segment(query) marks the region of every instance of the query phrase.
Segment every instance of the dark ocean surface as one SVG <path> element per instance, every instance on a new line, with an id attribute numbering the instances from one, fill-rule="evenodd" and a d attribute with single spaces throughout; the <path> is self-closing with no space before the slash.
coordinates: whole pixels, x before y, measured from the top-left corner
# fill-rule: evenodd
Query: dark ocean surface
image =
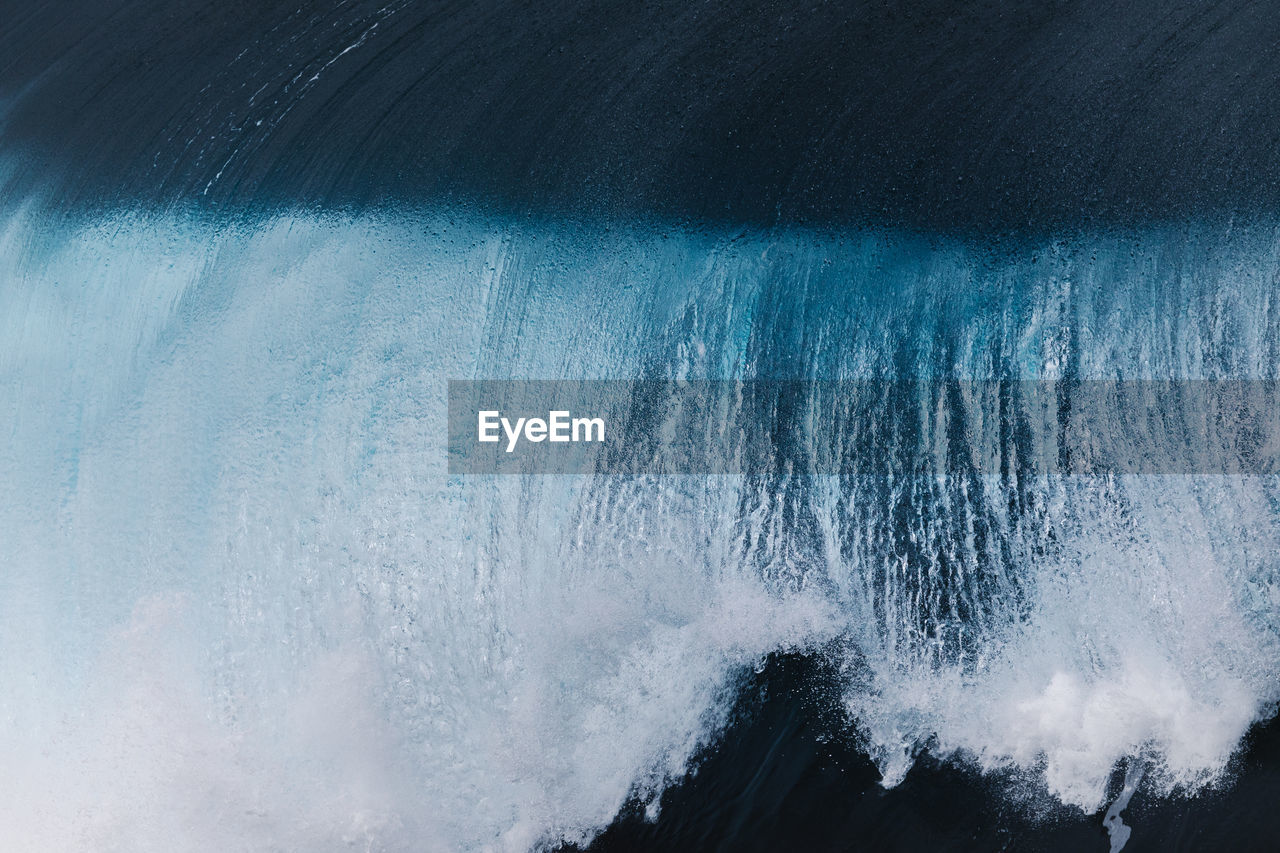
<path id="1" fill-rule="evenodd" d="M 981 774 L 961 757 L 941 758 L 924 754 L 899 785 L 885 790 L 874 764 L 860 747 L 856 729 L 839 710 L 837 678 L 817 657 L 773 656 L 759 672 L 748 675 L 727 730 L 698 762 L 695 774 L 663 794 L 655 821 L 645 817 L 643 804 L 634 801 L 586 850 L 608 852 L 671 850 L 768 851 L 783 849 L 821 851 L 1062 851 L 1107 850 L 1108 840 L 1101 814 L 1063 807 L 1017 774 Z M 1211 789 L 1170 799 L 1139 791 L 1122 816 L 1133 832 L 1125 851 L 1268 850 L 1280 832 L 1280 724 L 1274 721 L 1253 728 L 1233 766 L 1232 781 Z M 1124 780 L 1119 769 L 1109 784 L 1114 797 Z"/>
<path id="2" fill-rule="evenodd" d="M 0 8 L 0 103 L 11 101 L 3 124 L 6 149 L 27 152 L 11 181 L 16 192 L 47 191 L 63 206 L 194 199 L 209 205 L 348 206 L 473 202 L 510 213 L 638 214 L 686 222 L 862 224 L 982 234 L 1163 222 L 1273 211 L 1280 200 L 1280 104 L 1269 94 L 1280 87 L 1280 22 L 1266 5 L 1240 0 L 1198 3 L 1085 0 L 1014 4 L 984 0 L 881 2 L 530 2 L 526 0 L 294 3 L 267 0 L 6 2 Z"/>

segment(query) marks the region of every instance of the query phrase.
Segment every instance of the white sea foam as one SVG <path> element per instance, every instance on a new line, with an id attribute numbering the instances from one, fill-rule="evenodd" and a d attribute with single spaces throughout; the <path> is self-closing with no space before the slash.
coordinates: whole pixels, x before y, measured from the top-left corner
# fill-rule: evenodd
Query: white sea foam
<path id="1" fill-rule="evenodd" d="M 1116 761 L 1142 755 L 1159 787 L 1194 787 L 1218 778 L 1249 724 L 1270 714 L 1278 695 L 1275 482 L 1207 477 L 1045 480 L 1033 510 L 1013 517 L 998 488 L 986 496 L 896 492 L 888 497 L 915 513 L 910 560 L 874 522 L 885 495 L 831 479 L 797 497 L 813 524 L 802 534 L 786 518 L 787 486 L 735 477 L 630 481 L 584 478 L 450 478 L 445 471 L 445 378 L 565 376 L 572 365 L 594 365 L 591 376 L 753 377 L 781 369 L 842 378 L 886 375 L 911 331 L 914 371 L 989 376 L 997 350 L 1026 377 L 1054 376 L 1072 356 L 1090 376 L 1265 376 L 1275 363 L 1277 318 L 1267 291 L 1279 266 L 1264 233 L 1217 250 L 1213 233 L 1147 234 L 1148 253 L 1106 238 L 997 262 L 957 247 L 870 234 L 843 241 L 804 234 L 664 236 L 616 229 L 606 235 L 440 216 L 333 219 L 281 216 L 248 226 L 139 215 L 55 224 L 30 211 L 11 216 L 0 242 L 0 468 L 9 496 L 0 506 L 0 675 L 4 681 L 0 823 L 18 850 L 527 849 L 547 840 L 589 838 L 635 793 L 650 802 L 722 727 L 741 673 L 773 650 L 828 648 L 836 636 L 858 661 L 847 704 L 892 783 L 924 741 L 984 764 L 1033 770 L 1062 801 L 1096 809 Z M 981 511 L 994 518 L 1009 556 L 939 525 Z M 930 542 L 955 551 L 930 563 Z"/>

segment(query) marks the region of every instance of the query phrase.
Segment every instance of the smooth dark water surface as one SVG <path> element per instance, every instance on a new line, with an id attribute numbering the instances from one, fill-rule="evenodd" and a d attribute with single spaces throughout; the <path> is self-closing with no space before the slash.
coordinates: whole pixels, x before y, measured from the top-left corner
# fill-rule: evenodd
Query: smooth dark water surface
<path id="1" fill-rule="evenodd" d="M 274 0 L 78 0 L 50 3 L 0 3 L 0 125 L 6 146 L 29 154 L 14 179 L 24 191 L 52 191 L 61 204 L 168 203 L 183 199 L 208 205 L 351 206 L 469 202 L 518 214 L 639 215 L 695 222 L 900 226 L 981 236 L 996 231 L 1055 231 L 1262 213 L 1280 204 L 1280 100 L 1280 18 L 1264 3 L 1082 0 L 1011 4 L 989 0 L 915 0 L 909 3 L 658 0 L 654 2 L 497 0 L 299 4 Z"/>

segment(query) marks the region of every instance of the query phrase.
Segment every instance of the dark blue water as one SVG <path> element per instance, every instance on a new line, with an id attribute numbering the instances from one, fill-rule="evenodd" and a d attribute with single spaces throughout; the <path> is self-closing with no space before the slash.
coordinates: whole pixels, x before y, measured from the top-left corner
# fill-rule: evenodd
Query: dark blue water
<path id="1" fill-rule="evenodd" d="M 695 774 L 665 794 L 656 820 L 649 820 L 634 803 L 588 847 L 598 851 L 803 849 L 808 850 L 1106 850 L 1108 841 L 1101 816 L 1058 807 L 1048 798 L 1018 803 L 1019 780 L 981 774 L 970 765 L 922 757 L 899 785 L 885 790 L 856 733 L 834 708 L 832 682 L 837 677 L 812 658 L 779 657 L 745 683 L 729 728 L 700 761 Z M 1252 730 L 1233 766 L 1233 784 L 1191 796 L 1161 798 L 1140 790 L 1122 816 L 1134 832 L 1125 850 L 1263 850 L 1277 831 L 1277 817 L 1270 807 L 1280 786 L 1276 771 L 1280 734 L 1273 722 Z M 1124 779 L 1118 771 L 1109 785 L 1117 794 Z"/>

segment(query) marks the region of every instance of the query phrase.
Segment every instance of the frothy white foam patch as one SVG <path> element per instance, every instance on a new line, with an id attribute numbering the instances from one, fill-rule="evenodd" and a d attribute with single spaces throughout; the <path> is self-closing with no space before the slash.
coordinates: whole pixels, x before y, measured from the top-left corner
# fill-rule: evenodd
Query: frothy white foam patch
<path id="1" fill-rule="evenodd" d="M 528 849 L 535 841 L 584 840 L 612 819 L 630 796 L 638 796 L 656 815 L 657 797 L 667 784 L 686 775 L 699 749 L 720 730 L 733 701 L 738 677 L 763 656 L 772 652 L 807 648 L 830 639 L 839 626 L 828 604 L 811 598 L 778 599 L 754 584 L 722 587 L 696 617 L 678 624 L 627 624 L 625 600 L 567 607 L 554 630 L 541 625 L 530 639 L 536 665 L 519 676 L 501 708 L 502 719 L 483 722 L 503 734 L 491 748 L 489 762 L 503 769 L 513 784 L 513 826 L 503 837 L 503 845 L 513 850 Z"/>
<path id="2" fill-rule="evenodd" d="M 1126 769 L 1123 785 L 1120 793 L 1115 800 L 1108 808 L 1103 820 L 1104 825 L 1110 837 L 1110 853 L 1120 853 L 1126 845 L 1132 833 L 1132 829 L 1123 822 L 1122 816 L 1144 775 L 1143 764 L 1138 761 L 1132 761 Z"/>
<path id="3" fill-rule="evenodd" d="M 77 698 L 46 696 L 49 708 L 60 712 L 39 731 L 10 731 L 3 740 L 8 771 L 0 788 L 0 820 L 10 850 L 188 851 L 297 849 L 406 851 L 464 848 L 520 851 L 563 839 L 586 840 L 635 794 L 652 801 L 669 781 L 684 776 L 695 753 L 717 732 L 732 701 L 734 676 L 764 654 L 829 638 L 835 624 L 829 607 L 811 600 L 780 601 L 758 589 L 727 590 L 694 621 L 629 637 L 621 653 L 596 662 L 599 628 L 586 635 L 558 623 L 521 639 L 538 650 L 509 675 L 495 703 L 466 709 L 466 753 L 416 742 L 389 720 L 382 662 L 357 638 L 348 638 L 284 679 L 269 696 L 220 693 L 200 663 L 205 651 L 186 629 L 191 604 L 178 597 L 145 599 L 97 659 L 90 685 Z M 559 614 L 568 623 L 585 616 L 572 608 Z"/>
<path id="4" fill-rule="evenodd" d="M 1225 509 L 1265 505 L 1268 484 L 1255 478 L 1126 477 L 1126 508 L 1132 524 L 1116 527 L 1117 506 L 1108 506 L 1107 488 L 1085 479 L 1063 483 L 1081 503 L 1069 514 L 1077 520 L 1069 547 L 1056 559 L 1042 558 L 1031 606 L 1023 620 L 989 639 L 970 666 L 923 666 L 896 658 L 880 658 L 876 694 L 854 694 L 849 701 L 878 749 L 887 784 L 895 784 L 907 770 L 915 746 L 934 736 L 940 752 L 955 751 L 989 769 L 1038 768 L 1049 791 L 1063 802 L 1093 812 L 1103 805 L 1107 781 L 1116 764 L 1132 756 L 1152 762 L 1146 783 L 1158 792 L 1191 791 L 1220 779 L 1250 725 L 1269 716 L 1280 694 L 1275 678 L 1280 660 L 1273 615 L 1250 609 L 1247 589 L 1271 574 L 1269 565 L 1249 565 L 1249 553 L 1260 543 L 1241 526 L 1251 515 L 1242 509 L 1232 525 Z M 1275 536 L 1274 525 L 1262 531 L 1263 542 Z M 1212 536 L 1200 526 L 1207 522 L 1219 526 Z"/>
<path id="5" fill-rule="evenodd" d="M 318 656 L 295 683 L 281 684 L 273 697 L 219 696 L 200 663 L 205 651 L 187 629 L 191 604 L 180 597 L 154 597 L 140 602 L 127 626 L 111 635 L 84 690 L 76 696 L 48 694 L 50 717 L 38 732 L 10 729 L 4 739 L 7 769 L 0 787 L 0 817 L 8 850 L 201 851 L 236 849 L 391 850 L 444 849 L 448 840 L 436 834 L 403 770 L 403 757 L 368 682 L 376 676 L 368 655 L 357 648 Z"/>

